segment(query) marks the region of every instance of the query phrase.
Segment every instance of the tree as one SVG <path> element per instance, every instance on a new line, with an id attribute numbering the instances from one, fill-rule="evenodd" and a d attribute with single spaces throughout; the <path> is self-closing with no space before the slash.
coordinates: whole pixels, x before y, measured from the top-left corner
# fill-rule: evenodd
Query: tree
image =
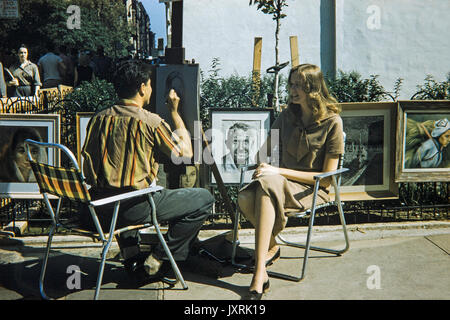
<path id="1" fill-rule="evenodd" d="M 281 24 L 281 20 L 287 16 L 282 13 L 283 8 L 288 6 L 287 0 L 250 0 L 249 5 L 257 5 L 257 10 L 261 10 L 265 14 L 272 15 L 272 20 L 276 21 L 275 38 L 275 53 L 274 80 L 274 84 L 273 93 L 275 105 L 275 110 L 279 112 L 279 98 L 278 94 L 279 78 L 280 65 L 279 58 L 279 35 Z"/>
<path id="2" fill-rule="evenodd" d="M 0 52 L 7 55 L 12 55 L 20 44 L 24 43 L 30 48 L 31 58 L 35 60 L 44 53 L 46 44 L 51 40 L 56 46 L 63 45 L 80 49 L 95 50 L 99 45 L 103 45 L 107 54 L 111 55 L 116 53 L 120 56 L 127 52 L 114 52 L 114 43 L 121 43 L 123 48 L 127 46 L 130 35 L 130 29 L 127 24 L 126 15 L 126 9 L 123 1 L 97 0 L 72 0 L 68 1 L 54 0 L 20 0 L 20 20 L 0 20 L 0 40 L 1 45 Z M 80 6 L 80 29 L 68 28 L 68 18 L 72 15 L 66 11 L 70 5 Z"/>

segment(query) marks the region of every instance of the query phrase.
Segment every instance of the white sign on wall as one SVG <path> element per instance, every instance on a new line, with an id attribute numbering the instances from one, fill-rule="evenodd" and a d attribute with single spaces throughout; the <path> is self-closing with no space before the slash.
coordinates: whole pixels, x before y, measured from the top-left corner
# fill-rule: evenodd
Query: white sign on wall
<path id="1" fill-rule="evenodd" d="M 19 9 L 18 0 L 0 0 L 0 19 L 15 19 L 19 18 Z"/>

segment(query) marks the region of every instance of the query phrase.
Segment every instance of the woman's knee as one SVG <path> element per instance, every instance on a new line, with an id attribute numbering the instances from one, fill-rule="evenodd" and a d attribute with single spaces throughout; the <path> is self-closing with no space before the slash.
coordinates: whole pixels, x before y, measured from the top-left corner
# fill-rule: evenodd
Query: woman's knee
<path id="1" fill-rule="evenodd" d="M 246 215 L 247 215 L 252 211 L 253 211 L 255 195 L 253 191 L 247 190 L 238 193 L 238 205 L 240 210 Z"/>

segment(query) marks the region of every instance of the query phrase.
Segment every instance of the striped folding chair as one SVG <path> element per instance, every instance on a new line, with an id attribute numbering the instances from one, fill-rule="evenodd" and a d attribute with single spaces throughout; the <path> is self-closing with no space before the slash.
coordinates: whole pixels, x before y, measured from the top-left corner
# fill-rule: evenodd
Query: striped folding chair
<path id="1" fill-rule="evenodd" d="M 52 221 L 52 225 L 49 232 L 47 244 L 40 275 L 39 288 L 41 295 L 44 299 L 49 299 L 44 290 L 44 280 L 52 239 L 58 227 L 86 236 L 97 239 L 102 242 L 101 260 L 97 278 L 94 299 L 98 300 L 106 258 L 114 237 L 126 231 L 146 228 L 153 225 L 177 278 L 181 283 L 184 289 L 188 288 L 170 251 L 161 232 L 156 216 L 156 211 L 152 193 L 164 189 L 159 186 L 129 192 L 93 201 L 90 196 L 87 184 L 74 155 L 68 148 L 59 144 L 38 142 L 27 138 L 26 143 L 27 155 L 40 190 Z M 146 195 L 152 209 L 152 223 L 129 226 L 116 230 L 116 223 L 121 201 Z M 78 226 L 69 225 L 60 218 L 62 198 L 87 204 L 97 232 L 80 229 Z M 65 153 L 71 162 L 69 168 L 55 166 L 40 162 L 33 158 L 30 151 L 30 147 L 47 148 L 52 148 Z M 114 202 L 113 214 L 108 234 L 104 232 L 100 224 L 95 208 Z M 49 195 L 56 196 L 58 200 L 55 212 L 49 200 Z"/>
<path id="2" fill-rule="evenodd" d="M 348 168 L 343 168 L 344 154 L 339 157 L 338 167 L 336 170 L 319 174 L 314 177 L 315 183 L 313 187 L 313 198 L 311 208 L 301 212 L 291 212 L 285 213 L 288 218 L 294 217 L 296 218 L 309 216 L 309 223 L 307 233 L 306 243 L 299 243 L 287 241 L 280 233 L 277 237 L 280 242 L 285 245 L 304 249 L 303 265 L 300 276 L 287 275 L 271 271 L 267 271 L 268 275 L 277 278 L 298 282 L 304 279 L 306 274 L 306 270 L 309 254 L 309 250 L 319 251 L 339 256 L 346 252 L 349 248 L 349 242 L 344 214 L 340 197 L 340 192 L 341 174 L 349 170 Z M 311 246 L 311 238 L 316 210 L 331 206 L 336 206 L 338 211 L 341 225 L 345 242 L 345 246 L 341 249 L 335 249 Z M 335 193 L 335 199 L 319 205 L 316 205 L 317 196 L 321 179 L 331 177 L 333 186 Z M 240 268 L 248 269 L 249 266 L 237 263 L 235 260 L 237 246 L 240 244 L 237 236 L 240 217 L 240 212 L 238 206 L 236 206 L 236 212 L 234 224 L 232 247 L 231 262 L 233 266 Z M 253 170 L 259 166 L 254 164 L 241 167 L 240 183 L 239 190 L 244 186 L 244 175 L 246 171 Z M 346 136 L 344 131 L 344 143 Z"/>

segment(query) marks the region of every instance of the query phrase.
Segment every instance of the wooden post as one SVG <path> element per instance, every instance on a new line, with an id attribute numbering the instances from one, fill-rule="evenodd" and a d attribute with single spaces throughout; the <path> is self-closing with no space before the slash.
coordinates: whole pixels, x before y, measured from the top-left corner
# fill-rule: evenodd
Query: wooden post
<path id="1" fill-rule="evenodd" d="M 261 81 L 260 77 L 261 73 L 261 60 L 262 42 L 262 38 L 260 37 L 255 37 L 254 42 L 253 66 L 252 75 L 252 91 L 253 89 L 252 105 L 255 107 L 259 106 L 258 105 L 259 96 L 260 90 L 260 85 Z"/>
<path id="2" fill-rule="evenodd" d="M 171 26 L 171 44 L 170 48 L 166 48 L 166 53 L 167 63 L 172 64 L 183 64 L 185 59 L 185 51 L 182 44 L 183 30 L 183 2 L 184 1 L 180 0 L 172 3 Z"/>
<path id="3" fill-rule="evenodd" d="M 291 67 L 295 67 L 295 66 L 299 65 L 299 61 L 298 44 L 297 36 L 290 36 L 290 43 L 291 61 Z"/>

